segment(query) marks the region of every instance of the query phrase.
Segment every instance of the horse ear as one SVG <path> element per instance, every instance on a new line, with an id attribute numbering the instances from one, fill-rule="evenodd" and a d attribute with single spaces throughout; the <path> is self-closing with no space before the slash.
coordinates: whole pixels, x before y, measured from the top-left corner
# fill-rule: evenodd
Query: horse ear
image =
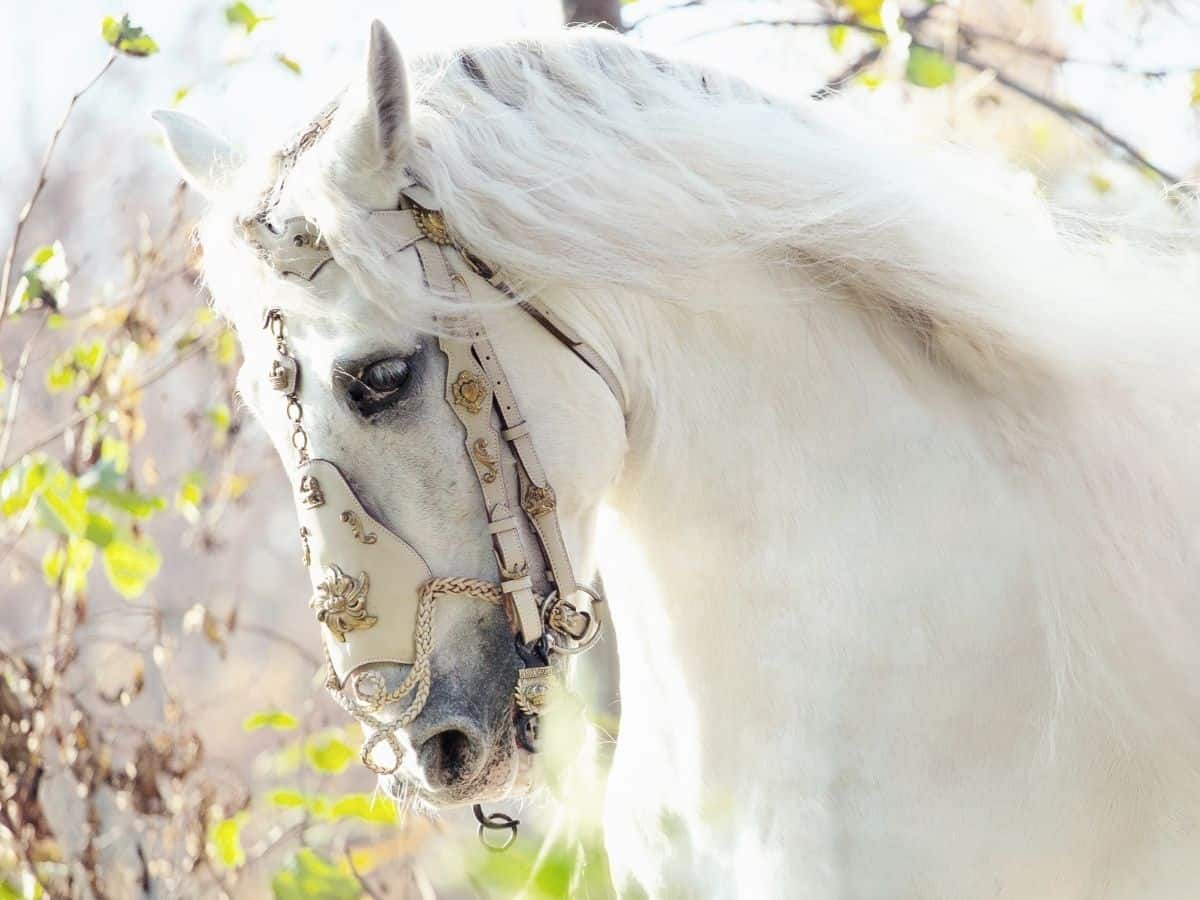
<path id="1" fill-rule="evenodd" d="M 373 167 L 392 166 L 403 157 L 411 135 L 411 110 L 408 77 L 404 61 L 396 42 L 381 21 L 372 22 L 366 64 L 365 81 L 351 90 L 346 104 L 350 115 L 343 118 L 344 152 L 362 164 Z"/>
<path id="2" fill-rule="evenodd" d="M 171 155 L 184 179 L 203 194 L 211 194 L 222 188 L 237 164 L 229 142 L 192 116 L 172 110 L 157 110 L 151 114 L 162 129 Z"/>

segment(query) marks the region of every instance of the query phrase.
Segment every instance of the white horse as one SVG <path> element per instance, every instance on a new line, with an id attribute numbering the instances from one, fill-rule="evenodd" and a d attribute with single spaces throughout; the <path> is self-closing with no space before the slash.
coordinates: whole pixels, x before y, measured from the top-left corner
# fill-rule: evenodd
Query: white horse
<path id="1" fill-rule="evenodd" d="M 287 423 L 264 383 L 272 342 L 259 328 L 264 307 L 286 309 L 292 351 L 302 364 L 306 423 L 314 445 L 337 458 L 377 517 L 416 546 L 435 571 L 496 578 L 479 498 L 433 368 L 432 318 L 446 303 L 428 292 L 412 255 L 390 255 L 368 213 L 396 206 L 397 186 L 415 179 L 433 195 L 461 244 L 498 266 L 519 296 L 535 297 L 579 331 L 614 370 L 629 401 L 624 410 L 583 365 L 508 303 L 482 310 L 558 495 L 567 544 L 583 577 L 593 570 L 596 511 L 609 503 L 640 546 L 653 581 L 609 598 L 620 649 L 622 724 L 606 796 L 605 831 L 616 890 L 630 896 L 918 898 L 1185 898 L 1200 891 L 1200 466 L 1196 466 L 1200 295 L 1188 258 L 1073 238 L 1010 177 L 943 149 L 863 134 L 828 108 L 782 103 L 740 82 L 591 33 L 483 47 L 404 65 L 389 34 L 375 25 L 364 78 L 341 97 L 328 131 L 300 156 L 282 189 L 278 217 L 307 216 L 330 244 L 337 262 L 300 287 L 278 278 L 254 257 L 234 225 L 278 175 L 237 163 L 225 141 L 178 113 L 160 118 L 185 176 L 214 202 L 202 230 L 208 280 L 219 308 L 238 328 L 247 360 L 240 389 L 287 457 Z M 438 609 L 434 700 L 411 729 L 410 775 L 435 806 L 524 791 L 528 761 L 512 747 L 508 700 L 514 662 L 486 636 L 498 625 L 467 606 Z M 423 748 L 453 719 L 477 752 L 468 771 L 450 771 Z M 352 386 L 367 382 L 382 401 L 366 408 Z"/>

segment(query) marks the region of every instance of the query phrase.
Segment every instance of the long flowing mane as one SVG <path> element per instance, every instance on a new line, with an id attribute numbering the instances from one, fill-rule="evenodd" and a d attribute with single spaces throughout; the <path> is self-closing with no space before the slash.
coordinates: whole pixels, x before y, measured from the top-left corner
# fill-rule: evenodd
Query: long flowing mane
<path id="1" fill-rule="evenodd" d="M 407 168 L 437 196 L 458 236 L 481 257 L 501 263 L 511 286 L 526 294 L 579 289 L 626 288 L 690 306 L 719 302 L 700 289 L 712 267 L 753 259 L 793 271 L 797 287 L 819 285 L 826 294 L 902 323 L 920 357 L 941 359 L 980 383 L 1079 366 L 1191 364 L 1198 276 L 1196 257 L 1099 240 L 1092 223 L 1052 212 L 1034 196 L 1030 180 L 949 147 L 886 138 L 827 104 L 797 105 L 771 97 L 735 77 L 663 58 L 595 32 L 574 32 L 549 42 L 521 41 L 420 58 L 413 64 L 416 142 Z M 305 168 L 310 214 L 364 268 L 386 276 L 387 254 L 364 211 L 331 184 L 328 165 Z"/>

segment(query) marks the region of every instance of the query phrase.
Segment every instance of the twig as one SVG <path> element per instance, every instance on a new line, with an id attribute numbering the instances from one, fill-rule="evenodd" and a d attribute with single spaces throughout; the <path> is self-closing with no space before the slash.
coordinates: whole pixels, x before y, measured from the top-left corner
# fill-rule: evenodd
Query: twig
<path id="1" fill-rule="evenodd" d="M 989 63 L 974 56 L 970 52 L 959 47 L 953 55 L 953 59 L 978 71 L 991 73 L 997 82 L 1068 121 L 1086 126 L 1105 142 L 1119 150 L 1135 163 L 1153 172 L 1170 187 L 1182 184 L 1182 179 L 1150 161 L 1128 141 L 1107 128 L 1095 117 L 1053 99 L 1014 79 Z M 830 27 L 839 25 L 870 34 L 881 35 L 885 33 L 882 29 L 857 22 L 825 18 L 812 20 L 790 19 L 766 19 L 748 20 L 723 26 L 692 35 L 689 39 L 701 37 L 742 27 L 768 26 L 773 27 Z M 911 46 L 942 54 L 940 49 L 913 37 Z"/>
<path id="2" fill-rule="evenodd" d="M 306 661 L 316 668 L 323 665 L 324 661 L 296 641 L 284 634 L 268 626 L 255 623 L 239 623 L 234 630 L 249 634 L 255 634 L 288 647 L 293 650 Z"/>
<path id="3" fill-rule="evenodd" d="M 1086 126 L 1104 141 L 1123 152 L 1135 163 L 1153 172 L 1169 186 L 1181 185 L 1183 179 L 1151 162 L 1127 140 L 1114 133 L 1093 116 L 1059 102 L 1017 81 L 994 66 L 973 56 L 970 52 L 960 49 L 956 56 L 956 60 L 981 72 L 990 73 L 999 83 L 1068 121 Z"/>
<path id="4" fill-rule="evenodd" d="M 10 390 L 8 403 L 3 424 L 3 430 L 0 434 L 0 460 L 6 458 L 8 449 L 15 427 L 23 385 L 32 353 L 33 347 L 49 319 L 50 315 L 48 311 L 41 319 L 23 346 L 14 375 Z"/>
<path id="5" fill-rule="evenodd" d="M 811 99 L 819 101 L 835 95 L 844 84 L 876 62 L 881 54 L 883 48 L 875 47 L 862 54 L 837 75 L 830 79 L 821 87 L 810 94 Z"/>
<path id="6" fill-rule="evenodd" d="M 647 21 L 688 8 L 692 8 L 704 5 L 704 0 L 686 0 L 684 2 L 668 6 L 664 8 L 647 13 L 632 24 L 625 27 L 625 33 L 627 34 L 642 26 Z"/>
<path id="7" fill-rule="evenodd" d="M 368 882 L 363 875 L 359 873 L 354 863 L 352 853 L 352 847 L 348 845 L 343 848 L 344 855 L 351 873 L 358 882 L 364 893 L 372 900 L 384 900 L 373 888 Z"/>
<path id="8" fill-rule="evenodd" d="M 79 90 L 70 99 L 52 134 L 42 158 L 35 186 L 29 198 L 19 213 L 12 238 L 5 257 L 0 277 L 0 329 L 2 327 L 10 305 L 10 290 L 14 263 L 23 230 L 48 180 L 48 170 L 53 158 L 59 139 L 77 103 L 104 75 L 116 60 L 118 53 L 114 50 L 94 76 Z"/>
<path id="9" fill-rule="evenodd" d="M 960 25 L 957 30 L 964 37 L 971 41 L 983 41 L 1001 44 L 1024 54 L 1038 57 L 1057 64 L 1081 65 L 1109 69 L 1137 77 L 1162 78 L 1172 75 L 1200 70 L 1200 61 L 1191 65 L 1180 64 L 1152 69 L 1137 68 L 1117 60 L 1104 60 L 1072 57 L 1044 47 L 1023 43 L 1008 36 L 989 31 L 970 25 Z"/>

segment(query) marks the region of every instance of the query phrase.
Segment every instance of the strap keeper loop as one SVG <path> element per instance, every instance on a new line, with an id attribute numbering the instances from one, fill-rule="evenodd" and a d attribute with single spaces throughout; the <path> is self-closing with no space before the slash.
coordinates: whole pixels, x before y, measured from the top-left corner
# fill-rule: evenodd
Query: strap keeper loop
<path id="1" fill-rule="evenodd" d="M 509 531 L 517 531 L 518 525 L 515 517 L 510 516 L 489 523 L 488 528 L 490 534 L 494 535 Z"/>
<path id="2" fill-rule="evenodd" d="M 511 442 L 528 435 L 530 431 L 528 424 L 523 421 L 508 428 L 503 429 L 500 433 L 502 438 L 507 441 Z"/>
<path id="3" fill-rule="evenodd" d="M 502 592 L 506 594 L 513 594 L 519 591 L 526 590 L 532 590 L 532 581 L 529 575 L 518 579 L 507 581 L 502 581 L 500 585 Z"/>

